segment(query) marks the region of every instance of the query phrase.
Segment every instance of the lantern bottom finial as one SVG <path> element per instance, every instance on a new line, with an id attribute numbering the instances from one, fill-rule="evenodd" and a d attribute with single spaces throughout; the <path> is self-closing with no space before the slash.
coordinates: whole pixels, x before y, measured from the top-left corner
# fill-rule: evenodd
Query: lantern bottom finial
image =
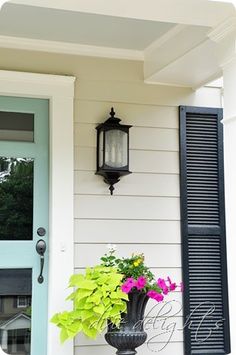
<path id="1" fill-rule="evenodd" d="M 110 194 L 113 195 L 114 189 L 115 191 L 114 185 L 120 181 L 120 177 L 130 174 L 131 172 L 127 170 L 119 171 L 105 171 L 103 170 L 99 171 L 99 170 L 94 174 L 103 176 L 103 181 L 107 184 L 109 185 Z"/>
<path id="2" fill-rule="evenodd" d="M 115 189 L 112 183 L 109 188 L 111 196 L 112 194 L 113 196 L 113 192 Z"/>
<path id="3" fill-rule="evenodd" d="M 115 190 L 114 185 L 115 184 L 120 181 L 119 176 L 120 178 L 120 175 L 116 173 L 113 173 L 109 172 L 111 173 L 106 173 L 106 177 L 104 178 L 104 182 L 109 185 L 110 194 L 113 195 L 113 191 Z"/>

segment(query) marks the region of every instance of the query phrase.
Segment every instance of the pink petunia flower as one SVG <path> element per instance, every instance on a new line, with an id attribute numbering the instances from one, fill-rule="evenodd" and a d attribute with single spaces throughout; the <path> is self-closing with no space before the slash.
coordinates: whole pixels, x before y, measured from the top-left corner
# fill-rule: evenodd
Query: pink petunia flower
<path id="1" fill-rule="evenodd" d="M 175 290 L 177 286 L 176 283 L 171 283 L 169 287 L 170 289 L 170 291 L 174 291 Z"/>
<path id="2" fill-rule="evenodd" d="M 124 283 L 121 287 L 121 290 L 126 293 L 129 293 L 134 286 L 135 286 L 136 282 L 132 277 L 128 278 L 127 278 Z"/>
<path id="3" fill-rule="evenodd" d="M 153 290 L 151 290 L 147 292 L 147 296 L 153 299 L 155 299 L 157 292 Z"/>
<path id="4" fill-rule="evenodd" d="M 121 287 L 122 292 L 123 292 L 127 294 L 131 291 L 132 287 L 132 286 L 126 283 L 124 283 Z"/>
<path id="5" fill-rule="evenodd" d="M 155 299 L 158 303 L 159 302 L 163 301 L 164 297 L 162 294 L 157 293 Z"/>
<path id="6" fill-rule="evenodd" d="M 157 284 L 162 290 L 164 295 L 167 295 L 169 291 L 169 290 L 166 284 L 164 279 L 159 278 L 157 282 Z"/>
<path id="7" fill-rule="evenodd" d="M 134 287 L 136 282 L 132 277 L 128 278 L 127 278 L 125 282 L 126 284 L 131 285 L 133 286 L 131 287 Z"/>
<path id="8" fill-rule="evenodd" d="M 174 291 L 175 290 L 177 286 L 176 283 L 172 283 L 172 282 L 170 278 L 171 277 L 167 277 L 167 281 L 169 282 L 169 287 L 170 291 Z"/>
<path id="9" fill-rule="evenodd" d="M 147 294 L 148 296 L 149 297 L 156 300 L 157 302 L 161 302 L 164 298 L 165 297 L 161 294 L 153 290 L 149 290 Z"/>
<path id="10" fill-rule="evenodd" d="M 167 280 L 169 283 L 170 285 L 172 283 L 170 277 L 168 275 Z"/>
<path id="11" fill-rule="evenodd" d="M 138 290 L 140 290 L 144 288 L 147 282 L 146 278 L 144 276 L 140 276 L 137 280 L 135 284 L 135 286 L 136 286 Z"/>

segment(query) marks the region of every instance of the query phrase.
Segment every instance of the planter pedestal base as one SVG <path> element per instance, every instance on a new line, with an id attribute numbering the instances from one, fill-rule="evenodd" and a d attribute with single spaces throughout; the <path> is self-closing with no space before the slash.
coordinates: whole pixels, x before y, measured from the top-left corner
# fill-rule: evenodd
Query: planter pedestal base
<path id="1" fill-rule="evenodd" d="M 124 314 L 119 329 L 112 323 L 108 324 L 108 330 L 106 334 L 105 333 L 105 338 L 108 344 L 116 348 L 117 350 L 116 355 L 134 355 L 138 352 L 135 349 L 143 344 L 147 340 L 147 335 L 143 328 L 143 324 L 144 312 L 146 304 L 149 298 L 147 297 L 145 293 L 139 292 L 130 292 L 129 295 L 129 301 L 127 301 L 127 314 Z"/>

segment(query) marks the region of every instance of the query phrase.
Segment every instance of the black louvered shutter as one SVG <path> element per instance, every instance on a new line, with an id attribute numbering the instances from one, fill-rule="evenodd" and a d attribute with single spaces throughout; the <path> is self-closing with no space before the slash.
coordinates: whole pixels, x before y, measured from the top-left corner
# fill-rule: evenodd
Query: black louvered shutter
<path id="1" fill-rule="evenodd" d="M 223 113 L 221 109 L 180 106 L 180 169 L 182 256 L 184 291 L 183 299 L 185 325 L 184 330 L 185 354 L 205 355 L 210 354 L 228 354 L 230 350 L 227 280 L 226 252 L 225 231 L 223 153 L 223 129 L 221 121 Z"/>

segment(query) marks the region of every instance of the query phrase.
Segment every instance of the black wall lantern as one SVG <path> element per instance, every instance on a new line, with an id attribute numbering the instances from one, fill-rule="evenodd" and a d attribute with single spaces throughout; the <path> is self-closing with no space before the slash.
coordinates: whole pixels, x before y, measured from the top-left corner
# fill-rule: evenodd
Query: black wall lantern
<path id="1" fill-rule="evenodd" d="M 97 169 L 96 174 L 100 175 L 104 177 L 104 182 L 110 185 L 109 189 L 112 196 L 114 189 L 113 185 L 119 181 L 120 177 L 131 173 L 129 170 L 129 128 L 133 126 L 120 124 L 121 119 L 115 117 L 115 113 L 113 107 L 111 109 L 110 116 L 104 123 L 100 124 L 96 127 L 97 131 Z"/>

